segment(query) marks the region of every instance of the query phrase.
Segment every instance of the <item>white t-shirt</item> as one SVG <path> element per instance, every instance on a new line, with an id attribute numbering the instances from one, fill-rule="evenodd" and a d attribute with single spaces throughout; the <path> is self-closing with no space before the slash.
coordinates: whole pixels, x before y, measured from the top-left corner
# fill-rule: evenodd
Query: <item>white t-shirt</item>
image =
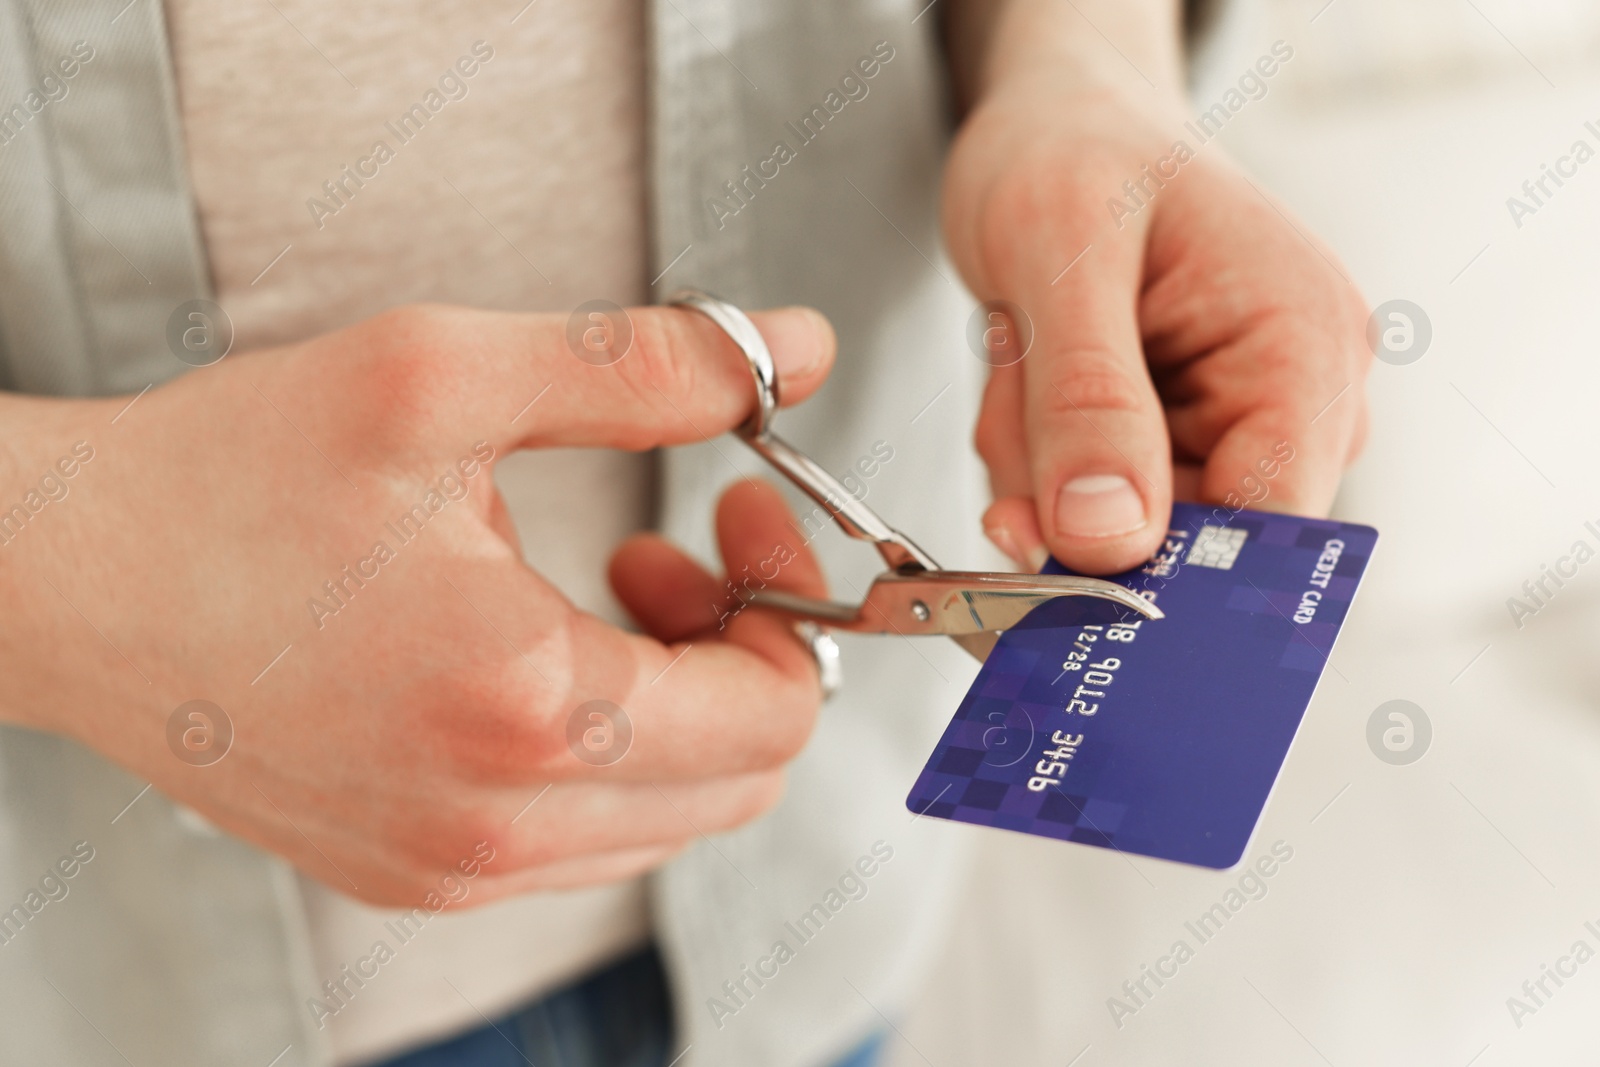
<path id="1" fill-rule="evenodd" d="M 579 4 L 439 4 L 416 0 L 232 5 L 198 0 L 166 0 L 192 182 L 219 302 L 235 323 L 235 351 L 304 339 L 407 302 L 428 300 L 504 309 L 566 311 L 591 298 L 633 304 L 647 297 L 643 9 L 635 0 L 588 0 Z M 365 1062 L 462 1030 L 570 980 L 644 942 L 650 934 L 643 885 L 637 880 L 597 889 L 531 896 L 433 918 L 328 1024 L 340 1064 Z M 621 621 L 602 575 L 613 545 L 650 520 L 652 474 L 649 458 L 591 450 L 507 456 L 495 474 L 532 563 L 584 609 Z M 393 913 L 366 907 L 316 883 L 303 881 L 319 982 L 370 951 Z"/>

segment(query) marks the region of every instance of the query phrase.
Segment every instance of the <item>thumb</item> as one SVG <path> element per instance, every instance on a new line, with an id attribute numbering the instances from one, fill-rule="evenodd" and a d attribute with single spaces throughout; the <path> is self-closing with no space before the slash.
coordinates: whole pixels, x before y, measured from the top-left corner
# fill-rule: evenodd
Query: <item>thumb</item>
<path id="1" fill-rule="evenodd" d="M 1162 408 L 1144 359 L 1136 312 L 1142 267 L 1142 242 L 1129 235 L 1107 241 L 1103 235 L 1088 267 L 1059 278 L 1057 284 L 1035 284 L 1025 296 L 1035 317 L 1033 349 L 1024 361 L 1025 391 L 1023 416 L 1032 485 L 1041 531 L 1052 554 L 1071 569 L 1107 574 L 1139 565 L 1153 553 L 1165 532 L 1171 505 L 1171 451 Z"/>
<path id="2" fill-rule="evenodd" d="M 546 358 L 538 371 L 549 376 L 552 402 L 531 411 L 525 425 L 507 431 L 508 442 L 525 447 L 577 446 L 619 448 L 635 451 L 708 439 L 740 425 L 756 407 L 755 385 L 750 366 L 732 338 L 706 316 L 687 308 L 655 307 L 628 309 L 633 337 L 629 350 L 614 362 L 596 366 L 572 357 L 564 344 L 543 346 Z M 807 398 L 826 378 L 835 354 L 835 339 L 830 325 L 820 313 L 809 308 L 793 307 L 751 313 L 750 317 L 771 352 L 778 375 L 780 400 L 785 406 Z"/>
<path id="3" fill-rule="evenodd" d="M 351 395 L 372 398 L 391 419 L 408 428 L 425 422 L 429 441 L 486 441 L 498 455 L 516 448 L 595 447 L 639 451 L 708 439 L 736 427 L 756 408 L 756 390 L 749 364 L 732 339 L 706 316 L 684 308 L 614 308 L 609 314 L 621 340 L 595 360 L 585 346 L 573 343 L 572 315 L 521 314 L 463 308 L 429 306 L 399 308 L 329 337 L 325 344 L 363 357 L 345 362 L 358 381 Z M 783 404 L 799 403 L 821 386 L 833 364 L 836 338 L 822 314 L 807 308 L 780 308 L 750 315 L 772 354 Z"/>

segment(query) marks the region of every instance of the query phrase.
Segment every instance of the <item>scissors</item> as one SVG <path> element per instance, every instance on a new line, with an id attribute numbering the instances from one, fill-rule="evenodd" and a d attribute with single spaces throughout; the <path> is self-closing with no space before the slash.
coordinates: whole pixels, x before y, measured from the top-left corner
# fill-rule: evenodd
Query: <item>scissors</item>
<path id="1" fill-rule="evenodd" d="M 740 308 L 699 290 L 685 289 L 672 294 L 667 303 L 700 312 L 723 330 L 746 357 L 756 384 L 757 404 L 754 413 L 734 432 L 829 514 L 848 536 L 873 543 L 889 568 L 875 578 L 862 603 L 855 605 L 774 590 L 754 591 L 750 603 L 779 613 L 799 623 L 822 668 L 825 691 L 838 685 L 838 649 L 822 626 L 862 634 L 939 635 L 948 636 L 979 661 L 984 663 L 1003 632 L 1018 623 L 1037 606 L 1058 597 L 1092 597 L 1151 619 L 1162 619 L 1162 612 L 1147 600 L 1110 581 L 1081 576 L 945 570 L 907 536 L 889 525 L 822 467 L 774 434 L 772 424 L 778 405 L 778 379 L 771 354 L 755 325 Z"/>

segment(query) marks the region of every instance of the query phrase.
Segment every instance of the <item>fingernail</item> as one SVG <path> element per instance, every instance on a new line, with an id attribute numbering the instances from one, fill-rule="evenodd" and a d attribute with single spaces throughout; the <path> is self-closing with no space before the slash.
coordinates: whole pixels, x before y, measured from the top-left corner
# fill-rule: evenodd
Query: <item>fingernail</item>
<path id="1" fill-rule="evenodd" d="M 1036 573 L 1041 572 L 1050 557 L 1048 549 L 1041 545 L 1034 545 L 1026 554 L 1027 565 L 1032 572 Z"/>
<path id="2" fill-rule="evenodd" d="M 1014 536 L 1009 528 L 1004 526 L 985 527 L 985 534 L 998 549 L 1011 560 L 1020 566 L 1026 563 L 1026 558 L 1021 551 Z"/>
<path id="3" fill-rule="evenodd" d="M 1008 527 L 1002 526 L 985 527 L 985 534 L 1000 551 L 1015 562 L 1022 563 L 1023 559 L 1014 537 Z"/>
<path id="4" fill-rule="evenodd" d="M 1082 475 L 1063 485 L 1058 496 L 1056 510 L 1056 524 L 1059 531 L 1067 536 L 1086 538 L 1106 538 L 1128 534 L 1145 526 L 1147 521 L 1143 499 L 1129 481 L 1119 474 Z"/>

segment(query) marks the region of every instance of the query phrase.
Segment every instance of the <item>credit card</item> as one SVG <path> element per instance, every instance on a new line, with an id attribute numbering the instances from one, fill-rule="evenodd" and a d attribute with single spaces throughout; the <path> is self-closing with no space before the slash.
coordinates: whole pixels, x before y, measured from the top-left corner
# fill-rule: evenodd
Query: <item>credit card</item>
<path id="1" fill-rule="evenodd" d="M 908 796 L 908 809 L 920 815 L 990 826 L 1217 869 L 1236 865 L 1248 843 L 1347 615 L 1378 534 L 1369 526 L 1177 502 L 1166 541 L 1146 566 L 1110 578 L 1157 604 L 1166 618 L 1148 621 L 1081 597 L 1046 601 L 1000 638 Z M 1045 573 L 1073 573 L 1051 559 Z"/>

